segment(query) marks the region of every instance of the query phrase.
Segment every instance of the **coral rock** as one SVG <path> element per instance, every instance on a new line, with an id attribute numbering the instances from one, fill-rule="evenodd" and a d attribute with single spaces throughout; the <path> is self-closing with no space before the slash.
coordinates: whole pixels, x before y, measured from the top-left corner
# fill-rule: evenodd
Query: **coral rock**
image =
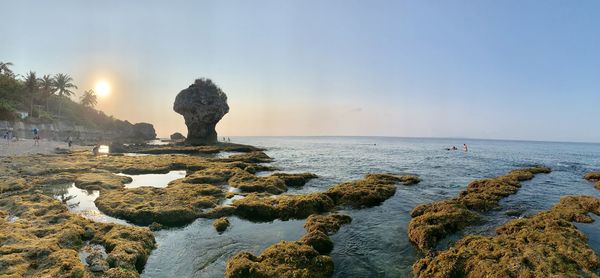
<path id="1" fill-rule="evenodd" d="M 435 247 L 438 241 L 446 236 L 474 223 L 480 218 L 478 212 L 487 211 L 497 206 L 501 199 L 517 192 L 520 187 L 520 181 L 531 180 L 535 174 L 544 173 L 549 173 L 551 169 L 541 166 L 532 167 L 512 170 L 508 174 L 494 178 L 478 180 L 471 182 L 467 187 L 467 189 L 461 192 L 458 197 L 448 200 L 443 200 L 429 204 L 425 204 L 415 207 L 411 213 L 412 219 L 409 224 L 408 232 L 410 241 L 422 250 L 427 250 Z"/>
<path id="2" fill-rule="evenodd" d="M 597 277 L 594 271 L 600 266 L 600 258 L 587 244 L 587 238 L 571 222 L 590 222 L 594 220 L 587 213 L 600 214 L 600 199 L 589 196 L 569 196 L 561 198 L 560 203 L 549 210 L 538 213 L 529 218 L 513 220 L 498 228 L 496 236 L 468 236 L 457 242 L 455 246 L 438 254 L 431 254 L 413 264 L 413 277 Z"/>
<path id="3" fill-rule="evenodd" d="M 220 233 L 224 232 L 228 227 L 230 224 L 229 220 L 225 217 L 221 217 L 221 218 L 215 220 L 212 224 L 216 231 Z"/>
<path id="4" fill-rule="evenodd" d="M 225 114 L 229 112 L 229 107 L 227 103 L 227 95 L 209 79 L 198 79 L 186 89 L 182 90 L 177 96 L 173 107 L 174 111 L 184 116 L 185 122 L 188 129 L 188 135 L 186 142 L 193 145 L 209 144 L 217 142 L 217 134 L 215 130 L 215 126 Z"/>
<path id="5" fill-rule="evenodd" d="M 187 138 L 184 135 L 178 132 L 171 134 L 170 137 L 171 140 L 184 140 Z"/>

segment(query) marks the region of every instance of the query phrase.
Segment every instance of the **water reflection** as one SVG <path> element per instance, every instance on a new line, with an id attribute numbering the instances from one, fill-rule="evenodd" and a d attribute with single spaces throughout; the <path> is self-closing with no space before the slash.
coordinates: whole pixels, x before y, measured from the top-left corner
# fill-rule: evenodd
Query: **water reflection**
<path id="1" fill-rule="evenodd" d="M 133 181 L 131 183 L 125 184 L 125 188 L 136 188 L 142 186 L 149 186 L 153 187 L 162 188 L 166 187 L 171 181 L 182 178 L 186 177 L 186 170 L 180 171 L 171 171 L 165 174 L 148 174 L 130 175 L 119 173 L 116 175 L 131 177 Z"/>
<path id="2" fill-rule="evenodd" d="M 229 217 L 231 225 L 222 235 L 217 233 L 211 224 L 212 220 L 206 219 L 199 219 L 184 228 L 162 230 L 155 233 L 158 248 L 153 251 L 145 267 L 142 277 L 223 277 L 226 262 L 229 257 L 241 251 L 247 251 L 255 253 L 259 253 L 265 248 L 281 240 L 298 240 L 304 232 L 303 226 L 304 220 L 281 221 L 277 220 L 269 223 L 254 223 L 234 217 Z"/>
<path id="3" fill-rule="evenodd" d="M 126 221 L 109 216 L 99 211 L 94 202 L 99 195 L 99 190 L 86 190 L 78 188 L 72 183 L 64 183 L 66 184 L 47 185 L 42 187 L 42 191 L 60 201 L 67 206 L 70 211 L 78 214 L 86 218 L 97 222 L 112 223 L 116 223 L 129 225 Z"/>

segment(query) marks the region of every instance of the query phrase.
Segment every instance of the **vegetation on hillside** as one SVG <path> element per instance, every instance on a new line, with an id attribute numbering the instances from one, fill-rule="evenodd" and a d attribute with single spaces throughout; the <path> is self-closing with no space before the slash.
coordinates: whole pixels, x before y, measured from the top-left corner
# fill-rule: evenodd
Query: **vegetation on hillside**
<path id="1" fill-rule="evenodd" d="M 11 121 L 20 120 L 32 123 L 52 123 L 58 121 L 99 129 L 114 129 L 128 125 L 126 121 L 121 121 L 94 108 L 97 103 L 97 97 L 94 91 L 90 89 L 82 93 L 79 97 L 79 102 L 74 101 L 71 97 L 76 97 L 76 91 L 77 87 L 72 77 L 64 73 L 40 75 L 34 71 L 30 71 L 24 75 L 15 74 L 10 68 L 14 65 L 9 62 L 0 62 L 0 120 Z M 26 117 L 22 117 L 26 113 Z"/>

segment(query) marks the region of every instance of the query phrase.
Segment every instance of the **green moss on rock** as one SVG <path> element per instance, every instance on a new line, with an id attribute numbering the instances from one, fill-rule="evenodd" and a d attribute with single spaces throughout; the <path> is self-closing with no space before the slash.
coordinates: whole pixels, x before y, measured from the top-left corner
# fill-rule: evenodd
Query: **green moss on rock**
<path id="1" fill-rule="evenodd" d="M 214 220 L 212 224 L 216 231 L 220 233 L 224 232 L 229 226 L 230 224 L 229 220 L 225 217 L 222 217 L 215 220 Z"/>
<path id="2" fill-rule="evenodd" d="M 244 198 L 237 200 L 232 203 L 235 208 L 235 214 L 243 218 L 258 221 L 270 221 L 276 219 L 280 219 L 284 220 L 291 219 L 302 219 L 307 217 L 311 214 L 320 213 L 331 211 L 334 207 L 334 201 L 325 194 L 321 193 L 310 193 L 312 194 L 294 195 L 284 195 L 274 196 L 254 194 L 250 194 Z"/>
<path id="3" fill-rule="evenodd" d="M 197 218 L 201 215 L 203 209 L 208 208 L 215 207 L 224 196 L 221 189 L 212 185 L 206 184 L 196 184 L 174 183 L 164 188 L 146 187 L 142 187 L 127 189 L 103 191 L 95 201 L 98 209 L 108 215 L 124 219 L 140 225 L 149 225 L 154 222 L 167 226 L 179 226 L 190 222 Z"/>
<path id="4" fill-rule="evenodd" d="M 444 237 L 476 222 L 479 218 L 478 212 L 487 211 L 498 206 L 499 201 L 503 198 L 517 192 L 521 185 L 520 181 L 531 180 L 535 174 L 544 173 L 549 173 L 551 169 L 541 166 L 534 167 L 512 170 L 508 174 L 494 178 L 478 180 L 472 182 L 455 198 L 422 205 L 415 207 L 411 213 L 412 219 L 409 224 L 408 233 L 410 241 L 422 250 L 427 250 L 432 248 Z"/>
<path id="5" fill-rule="evenodd" d="M 309 245 L 298 242 L 282 241 L 269 247 L 262 252 L 260 256 L 255 256 L 247 252 L 239 253 L 228 260 L 226 270 L 225 277 L 313 277 L 317 278 L 322 277 L 330 277 L 333 273 L 333 260 L 328 256 L 322 255 Z"/>
<path id="6" fill-rule="evenodd" d="M 600 172 L 589 172 L 591 173 L 587 173 L 584 177 L 584 179 L 589 180 L 587 181 L 595 182 L 595 185 L 594 185 L 596 189 L 600 189 Z"/>
<path id="7" fill-rule="evenodd" d="M 255 256 L 247 252 L 242 252 L 230 258 L 227 263 L 226 272 L 225 277 L 330 277 L 333 273 L 333 262 L 331 257 L 327 256 L 333 248 L 333 243 L 326 232 L 334 233 L 338 231 L 340 226 L 352 222 L 349 216 L 334 214 L 328 215 L 311 215 L 308 219 L 305 225 L 307 232 L 300 240 L 292 242 L 288 241 L 282 241 L 269 247 L 262 252 L 260 256 Z"/>
<path id="8" fill-rule="evenodd" d="M 275 173 L 271 176 L 277 177 L 283 180 L 286 186 L 291 187 L 299 187 L 303 186 L 309 181 L 312 179 L 318 178 L 318 176 L 314 174 L 310 173 L 285 173 L 277 172 L 279 173 Z"/>
<path id="9" fill-rule="evenodd" d="M 275 176 L 259 177 L 253 174 L 249 173 L 245 171 L 239 171 L 228 180 L 229 185 L 233 187 L 239 188 L 243 192 L 267 192 L 273 194 L 279 194 L 283 193 L 287 191 L 287 187 L 283 179 Z"/>
<path id="10" fill-rule="evenodd" d="M 59 201 L 36 192 L 0 198 L 0 211 L 4 214 L 16 216 L 16 220 L 8 220 L 0 217 L 0 266 L 0 276 L 17 277 L 93 277 L 91 270 L 81 262 L 78 252 L 85 242 L 103 245 L 108 253 L 109 268 L 106 272 L 107 275 L 115 272 L 114 268 L 126 269 L 132 276 L 137 278 L 155 244 L 153 235 L 148 229 L 93 222 L 75 214 L 70 213 Z M 107 276 L 111 277 L 126 277 L 124 276 Z"/>
<path id="11" fill-rule="evenodd" d="M 413 184 L 418 178 L 411 176 L 398 176 L 390 174 L 368 174 L 362 179 L 354 181 L 337 184 L 329 189 L 326 194 L 333 199 L 337 205 L 348 206 L 356 208 L 375 206 L 386 200 L 395 194 L 396 188 L 394 184 L 400 182 L 408 184 Z"/>
<path id="12" fill-rule="evenodd" d="M 339 214 L 333 214 L 321 215 L 313 214 L 308 217 L 304 226 L 304 227 L 308 232 L 315 231 L 320 231 L 328 235 L 331 235 L 337 232 L 340 228 L 343 225 L 351 223 L 352 219 L 350 216 Z"/>
<path id="13" fill-rule="evenodd" d="M 431 254 L 413 264 L 413 273 L 415 277 L 591 277 L 596 277 L 595 271 L 600 265 L 600 258 L 587 244 L 587 238 L 570 221 L 587 223 L 592 221 L 588 213 L 600 214 L 600 199 L 589 196 L 570 196 L 561 198 L 560 202 L 549 210 L 538 213 L 529 218 L 513 220 L 498 228 L 496 236 L 468 236 L 456 243 L 454 247 L 436 254 Z"/>

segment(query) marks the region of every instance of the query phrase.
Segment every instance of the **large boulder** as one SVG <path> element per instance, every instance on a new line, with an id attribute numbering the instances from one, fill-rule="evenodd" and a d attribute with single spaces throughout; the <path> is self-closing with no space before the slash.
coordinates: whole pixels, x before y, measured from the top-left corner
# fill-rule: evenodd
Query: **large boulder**
<path id="1" fill-rule="evenodd" d="M 171 135 L 170 134 L 170 139 L 173 140 L 182 140 L 186 139 L 186 137 L 180 133 L 178 132 L 176 132 Z"/>
<path id="2" fill-rule="evenodd" d="M 134 136 L 136 139 L 151 140 L 155 139 L 156 137 L 156 133 L 154 128 L 152 124 L 146 123 L 137 123 L 133 125 Z"/>
<path id="3" fill-rule="evenodd" d="M 188 129 L 187 143 L 194 145 L 208 144 L 217 142 L 217 134 L 215 128 L 216 125 L 229 110 L 227 102 L 227 97 L 223 91 L 209 79 L 202 78 L 197 80 L 186 89 L 182 90 L 177 96 L 173 107 L 174 111 L 184 116 L 185 122 Z"/>

